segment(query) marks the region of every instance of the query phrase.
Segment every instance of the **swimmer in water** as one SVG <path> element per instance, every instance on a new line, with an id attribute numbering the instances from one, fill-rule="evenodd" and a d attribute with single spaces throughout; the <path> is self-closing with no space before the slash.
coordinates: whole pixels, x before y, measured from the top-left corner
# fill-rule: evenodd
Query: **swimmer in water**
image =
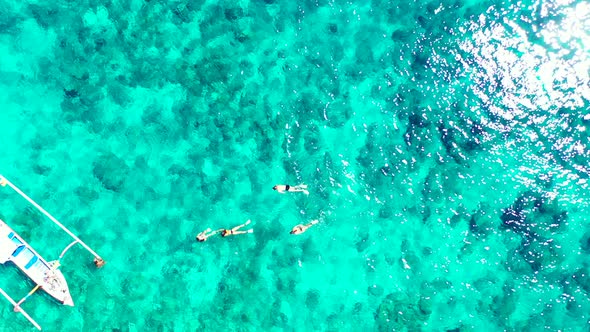
<path id="1" fill-rule="evenodd" d="M 316 224 L 319 223 L 319 220 L 315 219 L 317 220 L 313 220 L 309 223 L 305 225 L 300 224 L 295 226 L 291 231 L 290 234 L 297 235 L 301 234 L 307 230 L 307 229 Z"/>
<path id="2" fill-rule="evenodd" d="M 253 233 L 253 229 L 252 229 L 245 231 L 239 231 L 240 228 L 250 224 L 251 220 L 249 220 L 243 224 L 237 226 L 229 230 L 227 229 L 223 229 L 221 230 L 221 234 L 224 238 L 225 237 L 233 235 L 244 234 L 249 233 Z"/>
<path id="3" fill-rule="evenodd" d="M 291 192 L 302 192 L 307 195 L 309 195 L 309 193 L 307 189 L 308 186 L 304 184 L 300 184 L 300 185 L 293 186 L 287 185 L 275 185 L 272 189 L 280 193 Z"/>

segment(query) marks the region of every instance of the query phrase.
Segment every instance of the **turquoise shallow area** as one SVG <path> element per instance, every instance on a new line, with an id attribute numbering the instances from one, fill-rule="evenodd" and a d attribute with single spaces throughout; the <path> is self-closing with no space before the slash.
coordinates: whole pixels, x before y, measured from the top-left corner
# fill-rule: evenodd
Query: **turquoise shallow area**
<path id="1" fill-rule="evenodd" d="M 61 261 L 76 307 L 61 307 L 39 291 L 22 305 L 47 331 L 486 331 L 587 330 L 590 319 L 589 133 L 590 129 L 590 5 L 583 1 L 327 1 L 323 0 L 181 1 L 14 1 L 0 0 L 0 171 L 74 231 L 109 262 L 103 269 L 95 270 L 91 255 L 76 246 Z M 2 188 L 0 216 L 48 259 L 55 259 L 71 240 L 14 194 Z M 194 235 L 207 228 L 233 227 L 251 218 L 255 233 L 197 243 Z M 12 266 L 2 266 L 0 286 L 19 299 L 33 286 Z M 0 331 L 25 331 L 33 328 L 8 305 L 0 305 Z M 270 188 L 281 183 L 309 185 L 310 194 L 277 194 Z M 289 234 L 291 227 L 317 219 L 321 222 L 297 237 Z"/>

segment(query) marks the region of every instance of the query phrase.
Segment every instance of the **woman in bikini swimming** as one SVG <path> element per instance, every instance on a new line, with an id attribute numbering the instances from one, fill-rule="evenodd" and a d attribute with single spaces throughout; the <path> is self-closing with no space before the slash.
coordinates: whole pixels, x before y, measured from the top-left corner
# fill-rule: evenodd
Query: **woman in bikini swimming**
<path id="1" fill-rule="evenodd" d="M 252 229 L 245 231 L 239 231 L 240 228 L 250 224 L 251 220 L 249 220 L 243 224 L 237 226 L 229 230 L 227 229 L 222 229 L 221 231 L 221 235 L 224 237 L 241 234 L 249 233 L 253 233 L 253 229 Z"/>
<path id="2" fill-rule="evenodd" d="M 306 231 L 307 229 L 316 224 L 320 221 L 316 219 L 317 220 L 313 220 L 309 223 L 305 225 L 300 224 L 295 226 L 291 231 L 290 234 L 297 235 L 302 233 Z"/>
<path id="3" fill-rule="evenodd" d="M 291 192 L 302 192 L 306 194 L 306 195 L 310 195 L 307 189 L 307 185 L 303 184 L 299 184 L 301 185 L 292 186 L 288 185 L 275 185 L 272 190 L 275 190 L 280 193 Z"/>

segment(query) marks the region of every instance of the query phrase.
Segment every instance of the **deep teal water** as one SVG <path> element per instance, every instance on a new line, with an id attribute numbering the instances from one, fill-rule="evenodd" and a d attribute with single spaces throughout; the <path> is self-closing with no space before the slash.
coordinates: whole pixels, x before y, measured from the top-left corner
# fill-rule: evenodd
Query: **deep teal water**
<path id="1" fill-rule="evenodd" d="M 301 1 L 12 1 L 0 0 L 0 171 L 74 231 L 109 262 L 103 269 L 94 269 L 91 255 L 76 247 L 61 261 L 76 307 L 61 307 L 39 291 L 22 306 L 48 331 L 491 331 L 587 331 L 590 308 L 589 148 L 590 112 L 590 5 L 583 1 Z M 2 189 L 0 215 L 47 259 L 55 259 L 70 239 L 17 197 Z M 205 228 L 233 227 L 250 218 L 255 233 L 197 243 L 193 237 Z M 32 287 L 13 266 L 2 266 L 0 286 L 18 300 Z M 0 305 L 1 331 L 25 331 L 33 328 L 8 305 Z M 311 195 L 279 195 L 270 188 L 277 183 L 308 183 Z M 315 219 L 321 222 L 300 236 L 289 235 L 291 227 Z"/>

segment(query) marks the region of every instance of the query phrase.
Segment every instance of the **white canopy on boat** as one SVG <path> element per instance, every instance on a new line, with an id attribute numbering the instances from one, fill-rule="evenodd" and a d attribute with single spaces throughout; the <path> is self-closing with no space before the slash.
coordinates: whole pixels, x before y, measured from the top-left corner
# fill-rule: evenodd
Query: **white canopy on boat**
<path id="1" fill-rule="evenodd" d="M 6 241 L 0 241 L 0 264 L 3 264 L 10 260 L 11 256 L 13 253 L 18 247 L 18 245 L 12 241 L 8 240 L 4 240 Z M 7 238 L 7 234 L 0 234 L 0 236 L 6 236 Z"/>

